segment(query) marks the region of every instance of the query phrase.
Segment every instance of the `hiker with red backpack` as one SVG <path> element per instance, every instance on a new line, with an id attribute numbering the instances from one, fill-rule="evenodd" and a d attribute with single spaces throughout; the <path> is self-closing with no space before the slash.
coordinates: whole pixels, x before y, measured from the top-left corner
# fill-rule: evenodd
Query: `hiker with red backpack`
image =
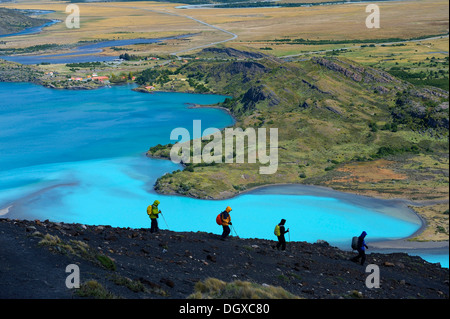
<path id="1" fill-rule="evenodd" d="M 225 210 L 218 215 L 216 219 L 217 224 L 222 225 L 223 227 L 223 232 L 220 239 L 223 240 L 229 235 L 231 231 L 229 226 L 232 225 L 231 220 L 231 218 L 229 212 L 232 210 L 230 206 L 227 206 Z"/>
<path id="2" fill-rule="evenodd" d="M 275 228 L 274 233 L 277 237 L 278 241 L 277 245 L 273 247 L 279 250 L 281 246 L 281 250 L 284 251 L 286 248 L 286 241 L 284 235 L 285 233 L 289 232 L 289 227 L 286 231 L 284 226 L 286 221 L 285 219 L 282 219 L 279 224 L 277 224 Z"/>

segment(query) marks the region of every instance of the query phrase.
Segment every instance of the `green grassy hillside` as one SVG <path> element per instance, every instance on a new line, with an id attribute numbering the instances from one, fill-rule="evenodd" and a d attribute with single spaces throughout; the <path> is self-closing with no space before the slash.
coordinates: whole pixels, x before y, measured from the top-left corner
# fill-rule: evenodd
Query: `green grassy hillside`
<path id="1" fill-rule="evenodd" d="M 418 88 L 391 75 L 369 67 L 365 67 L 345 59 L 319 57 L 299 62 L 286 62 L 271 57 L 250 61 L 220 61 L 198 60 L 188 63 L 173 71 L 174 75 L 185 77 L 192 88 L 199 88 L 203 91 L 224 94 L 232 96 L 219 106 L 228 109 L 236 118 L 235 128 L 277 128 L 279 161 L 277 173 L 265 175 L 259 173 L 260 163 L 248 164 L 188 164 L 183 171 L 177 171 L 159 178 L 155 186 L 156 190 L 163 193 L 173 193 L 202 198 L 226 198 L 253 187 L 275 183 L 306 183 L 330 185 L 352 173 L 344 169 L 348 164 L 365 162 L 378 163 L 382 159 L 388 159 L 393 163 L 421 156 L 438 156 L 448 162 L 448 92 L 430 87 Z M 429 173 L 428 182 L 448 187 L 448 171 L 439 163 L 439 170 Z M 148 156 L 168 157 L 171 145 L 150 148 Z M 389 168 L 400 175 L 401 167 Z M 350 188 L 358 188 L 350 183 L 344 183 Z M 438 168 L 432 160 L 429 164 L 433 168 Z M 408 177 L 408 187 L 413 185 Z"/>

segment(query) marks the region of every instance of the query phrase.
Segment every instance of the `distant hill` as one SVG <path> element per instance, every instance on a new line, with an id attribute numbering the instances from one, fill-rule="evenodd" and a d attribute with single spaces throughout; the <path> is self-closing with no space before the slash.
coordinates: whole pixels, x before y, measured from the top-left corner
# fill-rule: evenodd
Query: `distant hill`
<path id="1" fill-rule="evenodd" d="M 23 13 L 22 11 L 13 9 L 0 8 L 0 35 L 15 33 L 19 32 L 25 29 L 42 25 L 51 20 L 30 17 Z"/>

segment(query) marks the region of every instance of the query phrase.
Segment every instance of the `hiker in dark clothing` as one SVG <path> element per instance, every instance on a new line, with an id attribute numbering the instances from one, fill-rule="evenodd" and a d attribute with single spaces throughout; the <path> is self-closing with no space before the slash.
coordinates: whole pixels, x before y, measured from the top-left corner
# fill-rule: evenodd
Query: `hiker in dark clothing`
<path id="1" fill-rule="evenodd" d="M 286 241 L 284 235 L 285 233 L 289 232 L 289 227 L 286 231 L 284 226 L 286 221 L 285 219 L 282 219 L 280 223 L 278 224 L 279 228 L 279 236 L 277 233 L 278 242 L 276 246 L 276 249 L 280 249 L 281 246 L 281 250 L 284 251 L 286 248 Z"/>
<path id="2" fill-rule="evenodd" d="M 221 236 L 221 240 L 225 240 L 225 238 L 229 235 L 231 231 L 229 225 L 232 225 L 231 220 L 231 216 L 230 218 L 229 212 L 232 210 L 230 206 L 227 206 L 225 211 L 222 212 L 221 215 L 223 230 L 223 232 Z"/>
<path id="3" fill-rule="evenodd" d="M 358 242 L 357 247 L 358 255 L 352 258 L 351 260 L 354 262 L 358 262 L 358 261 L 361 257 L 361 265 L 364 265 L 366 258 L 365 249 L 368 249 L 368 247 L 365 242 L 365 238 L 367 234 L 364 230 L 361 235 L 358 238 Z"/>

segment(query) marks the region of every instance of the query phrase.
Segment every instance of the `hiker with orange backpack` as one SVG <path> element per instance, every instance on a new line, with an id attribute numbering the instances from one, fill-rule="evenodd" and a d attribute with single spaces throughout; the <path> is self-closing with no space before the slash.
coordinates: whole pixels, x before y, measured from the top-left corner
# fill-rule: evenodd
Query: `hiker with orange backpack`
<path id="1" fill-rule="evenodd" d="M 277 245 L 273 247 L 279 250 L 281 246 L 281 250 L 284 251 L 286 248 L 286 241 L 284 235 L 285 233 L 289 232 L 289 227 L 286 231 L 284 226 L 286 221 L 285 219 L 282 219 L 279 224 L 277 224 L 275 228 L 274 233 L 277 237 L 278 241 Z"/>
<path id="2" fill-rule="evenodd" d="M 232 225 L 231 220 L 231 218 L 229 212 L 232 210 L 230 206 L 227 206 L 225 210 L 218 215 L 216 220 L 219 225 L 220 222 L 223 227 L 223 232 L 221 236 L 221 240 L 225 240 L 225 238 L 229 235 L 231 231 L 229 225 Z"/>

